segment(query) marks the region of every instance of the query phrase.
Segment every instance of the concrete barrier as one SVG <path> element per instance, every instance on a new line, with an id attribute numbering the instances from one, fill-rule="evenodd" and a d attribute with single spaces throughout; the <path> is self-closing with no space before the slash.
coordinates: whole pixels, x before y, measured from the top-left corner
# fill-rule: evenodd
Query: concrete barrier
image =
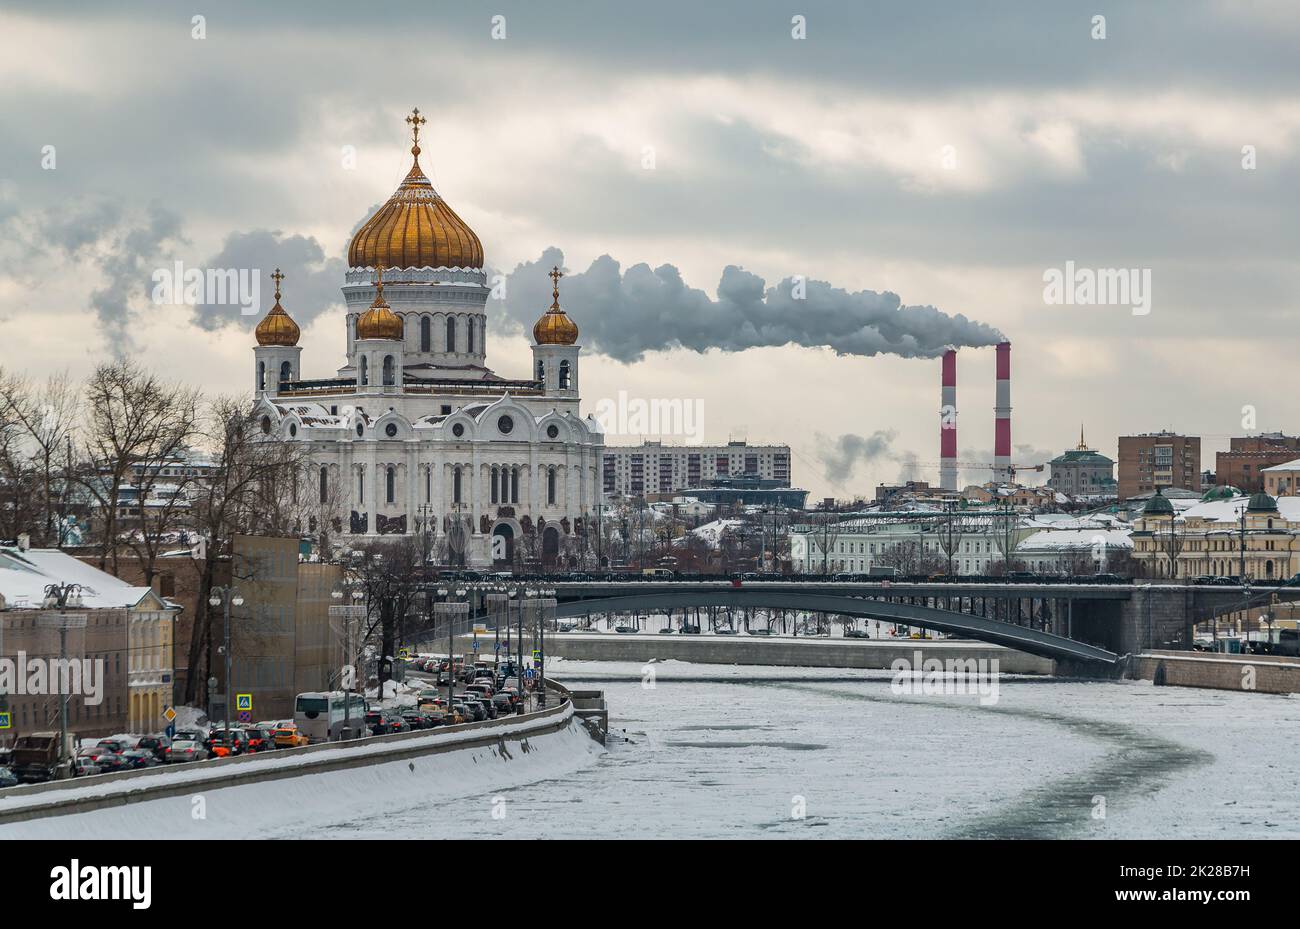
<path id="1" fill-rule="evenodd" d="M 1155 684 L 1275 694 L 1300 693 L 1300 659 L 1283 656 L 1259 655 L 1236 655 L 1156 650 L 1132 656 L 1129 674 L 1131 678 L 1151 681 Z"/>
<path id="2" fill-rule="evenodd" d="M 557 705 L 531 714 L 345 742 L 324 743 L 268 753 L 173 765 L 164 770 L 157 768 L 95 776 L 80 779 L 15 787 L 0 791 L 0 825 L 27 820 L 83 812 L 221 788 L 377 764 L 508 742 L 525 742 L 530 738 L 554 732 L 568 726 L 576 714 L 566 691 L 557 687 Z"/>
<path id="3" fill-rule="evenodd" d="M 775 666 L 889 669 L 894 659 L 905 658 L 911 662 L 919 651 L 924 659 L 997 659 L 1002 673 L 1051 675 L 1054 671 L 1054 661 L 994 645 L 966 640 L 895 640 L 783 637 L 751 637 L 741 634 L 735 636 L 592 633 L 549 634 L 544 642 L 547 656 L 576 660 L 617 661 L 682 660 L 687 662 Z"/>

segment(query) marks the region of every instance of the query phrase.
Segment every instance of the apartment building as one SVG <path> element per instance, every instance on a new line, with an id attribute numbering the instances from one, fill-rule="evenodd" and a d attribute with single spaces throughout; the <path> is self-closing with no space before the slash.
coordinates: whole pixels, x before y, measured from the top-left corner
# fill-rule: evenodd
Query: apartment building
<path id="1" fill-rule="evenodd" d="M 1119 437 L 1119 466 L 1118 499 L 1123 500 L 1137 496 L 1148 496 L 1158 488 L 1174 487 L 1198 493 L 1202 490 L 1200 461 L 1201 443 L 1200 437 L 1182 435 L 1166 431 Z"/>
<path id="2" fill-rule="evenodd" d="M 746 478 L 773 482 L 770 486 L 791 487 L 790 448 L 785 445 L 750 445 L 744 441 L 733 441 L 724 445 L 702 446 L 674 446 L 652 441 L 635 446 L 605 446 L 603 462 L 603 492 L 608 497 L 618 496 L 639 497 L 651 494 L 667 494 L 704 486 L 721 479 Z"/>

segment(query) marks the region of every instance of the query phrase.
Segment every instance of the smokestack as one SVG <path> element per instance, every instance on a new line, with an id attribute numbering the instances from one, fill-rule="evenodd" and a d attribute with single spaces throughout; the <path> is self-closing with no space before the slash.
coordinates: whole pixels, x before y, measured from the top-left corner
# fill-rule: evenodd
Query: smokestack
<path id="1" fill-rule="evenodd" d="M 957 491 L 957 462 L 956 349 L 948 349 L 942 357 L 940 457 L 940 486 L 943 491 Z"/>
<path id="2" fill-rule="evenodd" d="M 1010 481 L 1011 451 L 1010 349 L 1011 345 L 1008 340 L 996 345 L 995 443 L 994 460 L 994 481 Z"/>

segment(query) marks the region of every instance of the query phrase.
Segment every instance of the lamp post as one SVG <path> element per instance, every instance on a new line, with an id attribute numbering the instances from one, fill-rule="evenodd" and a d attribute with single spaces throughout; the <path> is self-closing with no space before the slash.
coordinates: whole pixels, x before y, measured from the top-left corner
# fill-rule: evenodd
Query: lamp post
<path id="1" fill-rule="evenodd" d="M 81 596 L 82 586 L 69 583 L 64 585 L 52 584 L 46 586 L 43 606 L 47 609 L 58 609 L 58 615 L 41 617 L 41 625 L 57 627 L 60 637 L 60 667 L 67 668 L 67 629 L 72 628 L 85 628 L 86 618 L 84 614 L 70 616 L 66 612 L 67 607 L 79 608 L 83 605 Z M 65 775 L 65 765 L 67 761 L 67 725 L 68 721 L 67 702 L 70 694 L 60 693 L 60 737 L 58 749 L 58 764 L 55 776 L 62 779 Z"/>
<path id="2" fill-rule="evenodd" d="M 212 588 L 208 602 L 212 607 L 223 606 L 224 616 L 224 643 L 223 647 L 225 682 L 225 695 L 223 743 L 229 756 L 231 745 L 231 721 L 230 717 L 232 681 L 231 638 L 231 606 L 240 607 L 245 602 L 237 587 L 228 585 L 224 587 L 216 586 Z"/>
<path id="3" fill-rule="evenodd" d="M 353 658 L 351 640 L 351 626 L 353 617 L 365 595 L 358 584 L 344 582 L 336 586 L 331 592 L 332 600 L 341 601 L 350 593 L 351 605 L 339 604 L 338 611 L 343 627 L 343 671 L 341 675 L 345 709 L 344 731 L 350 738 L 351 732 L 351 716 L 353 683 L 356 675 L 356 664 Z"/>

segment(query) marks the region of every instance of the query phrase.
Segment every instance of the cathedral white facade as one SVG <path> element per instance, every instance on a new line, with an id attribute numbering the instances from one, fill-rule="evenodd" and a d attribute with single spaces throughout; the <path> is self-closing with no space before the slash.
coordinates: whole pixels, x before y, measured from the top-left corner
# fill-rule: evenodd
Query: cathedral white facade
<path id="1" fill-rule="evenodd" d="M 255 415 L 265 436 L 304 444 L 311 498 L 309 532 L 322 520 L 338 539 L 356 544 L 370 538 L 428 531 L 441 561 L 476 566 L 561 562 L 594 540 L 604 437 L 594 418 L 580 416 L 578 328 L 559 305 L 559 269 L 553 270 L 554 302 L 535 324 L 531 377 L 510 381 L 487 368 L 486 302 L 489 296 L 479 239 L 438 194 L 420 168 L 418 136 L 423 119 L 416 110 L 407 120 L 414 127 L 413 166 L 397 191 L 358 231 L 349 246 L 349 266 L 342 289 L 347 307 L 346 362 L 332 377 L 309 379 L 302 377 L 298 327 L 280 303 L 280 273 L 276 271 L 276 303 L 257 327 L 254 353 Z"/>

